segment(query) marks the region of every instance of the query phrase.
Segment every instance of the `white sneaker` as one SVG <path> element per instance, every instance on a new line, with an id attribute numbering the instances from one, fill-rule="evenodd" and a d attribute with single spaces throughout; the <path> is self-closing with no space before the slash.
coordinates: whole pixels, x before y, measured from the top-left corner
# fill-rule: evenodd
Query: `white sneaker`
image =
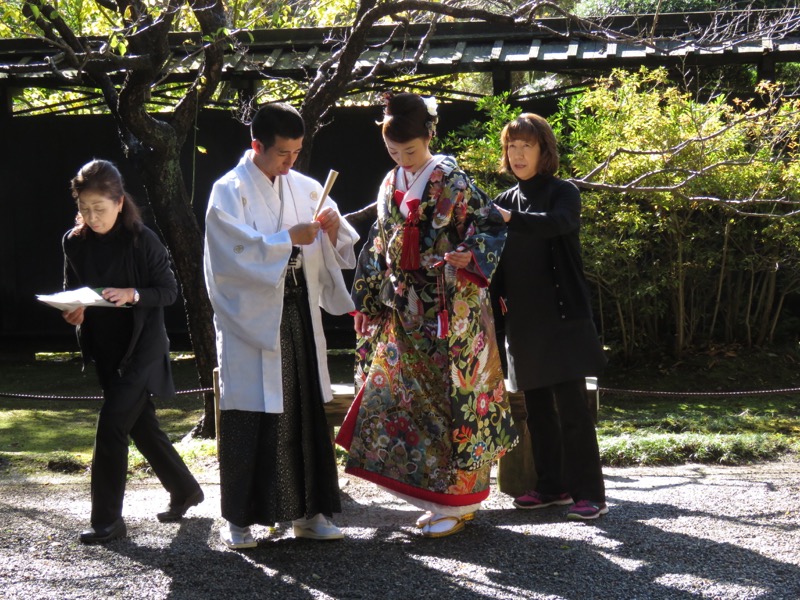
<path id="1" fill-rule="evenodd" d="M 344 535 L 341 530 L 322 514 L 318 513 L 313 517 L 309 519 L 305 518 L 293 521 L 293 528 L 294 536 L 298 538 L 306 538 L 318 540 L 331 540 L 342 539 Z"/>
<path id="2" fill-rule="evenodd" d="M 220 529 L 220 535 L 222 542 L 229 548 L 236 549 L 256 548 L 257 544 L 252 535 L 249 527 L 239 527 L 229 522 Z"/>

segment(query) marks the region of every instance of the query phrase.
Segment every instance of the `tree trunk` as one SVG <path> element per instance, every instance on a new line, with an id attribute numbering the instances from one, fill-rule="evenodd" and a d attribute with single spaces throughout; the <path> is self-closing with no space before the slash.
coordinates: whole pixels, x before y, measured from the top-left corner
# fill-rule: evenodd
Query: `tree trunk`
<path id="1" fill-rule="evenodd" d="M 675 342 L 674 346 L 675 356 L 679 358 L 682 354 L 685 344 L 685 321 L 686 317 L 685 312 L 685 281 L 683 249 L 683 243 L 679 231 L 676 237 L 675 278 L 675 289 L 674 293 L 675 309 L 674 319 L 675 327 Z"/>
<path id="2" fill-rule="evenodd" d="M 726 274 L 731 221 L 726 219 L 724 233 L 723 244 L 720 268 L 720 272 L 717 285 L 716 295 L 713 307 L 712 317 L 708 332 L 709 341 L 714 339 L 714 332 L 721 304 L 721 300 Z"/>
<path id="3" fill-rule="evenodd" d="M 773 312 L 775 303 L 777 273 L 777 269 L 772 269 L 765 274 L 764 283 L 762 288 L 761 309 L 759 314 L 756 338 L 756 346 L 762 346 L 766 340 L 769 333 L 770 325 L 770 318 Z"/>
<path id="4" fill-rule="evenodd" d="M 755 266 L 751 266 L 749 272 L 749 286 L 746 305 L 744 312 L 745 322 L 746 340 L 748 348 L 752 346 L 751 312 L 752 310 L 755 286 L 756 285 L 755 281 L 756 277 L 755 270 Z"/>
<path id="5" fill-rule="evenodd" d="M 200 384 L 202 388 L 213 388 L 213 370 L 217 365 L 215 338 L 213 327 L 213 311 L 206 291 L 203 269 L 203 236 L 193 210 L 185 187 L 176 146 L 172 146 L 163 152 L 148 153 L 141 157 L 145 184 L 158 226 L 171 250 L 171 254 L 183 290 L 184 306 Z M 214 392 L 205 392 L 204 397 L 204 417 L 192 433 L 205 438 L 213 438 L 215 434 Z"/>

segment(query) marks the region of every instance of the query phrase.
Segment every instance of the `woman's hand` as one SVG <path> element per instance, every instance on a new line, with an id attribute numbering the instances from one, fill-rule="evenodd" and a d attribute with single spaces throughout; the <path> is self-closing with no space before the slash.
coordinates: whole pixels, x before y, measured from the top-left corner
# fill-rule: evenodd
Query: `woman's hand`
<path id="1" fill-rule="evenodd" d="M 328 234 L 329 238 L 334 246 L 336 245 L 340 223 L 340 216 L 334 209 L 328 206 L 323 208 L 318 215 L 316 220 L 320 225 L 322 231 Z"/>
<path id="2" fill-rule="evenodd" d="M 369 329 L 371 325 L 370 318 L 365 314 L 361 312 L 356 312 L 354 316 L 354 329 L 357 334 L 363 337 L 367 337 L 369 334 Z"/>
<path id="3" fill-rule="evenodd" d="M 113 288 L 109 287 L 102 290 L 101 295 L 104 299 L 115 304 L 117 306 L 123 306 L 127 304 L 133 304 L 135 299 L 134 295 L 136 290 L 133 288 Z"/>
<path id="4" fill-rule="evenodd" d="M 463 250 L 458 250 L 454 252 L 448 252 L 444 254 L 444 260 L 455 267 L 460 268 L 466 268 L 470 263 L 472 259 L 472 255 L 471 252 Z"/>
<path id="5" fill-rule="evenodd" d="M 495 203 L 494 206 L 498 211 L 501 215 L 503 219 L 506 223 L 510 220 L 511 214 L 511 212 L 499 206 Z"/>
<path id="6" fill-rule="evenodd" d="M 63 311 L 62 316 L 65 320 L 65 321 L 74 326 L 81 325 L 84 319 L 84 315 L 85 307 L 81 306 L 71 311 Z"/>

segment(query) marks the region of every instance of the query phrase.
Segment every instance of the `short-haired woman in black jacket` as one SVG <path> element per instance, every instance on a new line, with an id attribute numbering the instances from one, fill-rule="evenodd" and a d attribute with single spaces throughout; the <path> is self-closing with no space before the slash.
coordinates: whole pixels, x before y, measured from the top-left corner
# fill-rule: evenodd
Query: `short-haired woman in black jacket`
<path id="1" fill-rule="evenodd" d="M 63 313 L 64 320 L 77 327 L 84 363 L 94 362 L 104 397 L 98 418 L 91 473 L 91 528 L 79 534 L 82 543 L 102 543 L 125 536 L 127 532 L 122 516 L 123 499 L 127 472 L 129 436 L 147 460 L 170 495 L 168 508 L 156 516 L 161 521 L 178 521 L 190 507 L 203 501 L 203 492 L 166 435 L 160 428 L 151 396 L 168 397 L 175 394 L 169 360 L 169 344 L 164 323 L 163 307 L 173 303 L 178 295 L 177 283 L 170 267 L 168 252 L 154 232 L 143 225 L 137 206 L 125 190 L 122 176 L 113 164 L 104 160 L 93 160 L 82 167 L 71 182 L 72 195 L 76 199 L 78 212 L 75 226 L 63 238 L 65 289 L 85 287 L 100 289 L 103 297 L 120 308 L 80 307 Z"/>
<path id="2" fill-rule="evenodd" d="M 559 163 L 556 139 L 550 125 L 539 115 L 524 113 L 506 125 L 501 134 L 503 153 L 501 169 L 514 174 L 519 184 L 497 196 L 495 203 L 508 225 L 508 237 L 493 284 L 495 295 L 506 313 L 497 319 L 504 322 L 507 343 L 508 373 L 513 388 L 523 390 L 528 414 L 527 423 L 532 438 L 533 458 L 538 478 L 536 488 L 515 499 L 514 506 L 525 510 L 572 503 L 566 518 L 578 520 L 593 519 L 608 512 L 595 428 L 586 398 L 585 377 L 598 375 L 607 362 L 593 322 L 587 283 L 584 276 L 579 237 L 581 203 L 579 191 L 573 184 L 555 177 Z"/>

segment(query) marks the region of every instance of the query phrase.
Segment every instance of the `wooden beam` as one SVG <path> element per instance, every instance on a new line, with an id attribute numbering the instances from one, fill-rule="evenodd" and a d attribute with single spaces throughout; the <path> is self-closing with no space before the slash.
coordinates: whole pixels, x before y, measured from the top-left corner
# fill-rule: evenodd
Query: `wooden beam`
<path id="1" fill-rule="evenodd" d="M 505 69 L 496 69 L 492 71 L 493 95 L 498 95 L 505 92 L 511 92 L 511 72 Z"/>

